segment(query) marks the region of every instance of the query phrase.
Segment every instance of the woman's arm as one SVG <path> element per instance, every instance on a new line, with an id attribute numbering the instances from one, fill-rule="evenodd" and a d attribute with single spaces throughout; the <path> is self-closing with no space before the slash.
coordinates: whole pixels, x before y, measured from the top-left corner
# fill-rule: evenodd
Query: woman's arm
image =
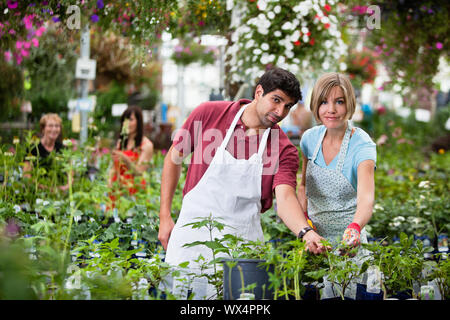
<path id="1" fill-rule="evenodd" d="M 373 160 L 365 160 L 359 164 L 357 171 L 357 207 L 353 222 L 358 224 L 361 229 L 370 221 L 372 214 L 374 202 L 375 194 L 375 185 L 374 178 L 375 164 Z"/>
<path id="2" fill-rule="evenodd" d="M 153 156 L 154 149 L 153 144 L 150 140 L 145 138 L 146 144 L 145 142 L 142 148 L 142 152 L 136 165 L 134 169 L 135 170 L 137 174 L 141 174 L 147 170 L 149 166 L 151 160 Z"/>
<path id="3" fill-rule="evenodd" d="M 308 160 L 306 156 L 300 150 L 302 157 L 302 176 L 300 184 L 298 188 L 297 194 L 298 200 L 299 202 L 303 213 L 308 211 L 307 210 L 307 206 L 306 187 L 306 176 L 307 164 Z"/>

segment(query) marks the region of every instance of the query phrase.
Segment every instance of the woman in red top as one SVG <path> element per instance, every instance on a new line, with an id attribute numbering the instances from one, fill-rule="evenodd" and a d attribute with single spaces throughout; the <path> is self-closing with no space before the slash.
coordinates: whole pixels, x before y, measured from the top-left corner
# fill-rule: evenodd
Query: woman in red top
<path id="1" fill-rule="evenodd" d="M 153 154 L 153 145 L 151 141 L 143 135 L 143 120 L 141 108 L 135 106 L 131 106 L 122 114 L 121 119 L 120 137 L 117 142 L 115 150 L 112 151 L 113 165 L 110 171 L 108 185 L 111 188 L 117 180 L 119 183 L 119 194 L 123 194 L 123 188 L 127 189 L 129 195 L 135 194 L 138 190 L 139 185 L 135 184 L 134 178 L 141 175 L 148 167 Z M 141 178 L 141 188 L 145 187 L 145 180 Z M 114 191 L 110 197 L 113 202 L 115 201 Z"/>

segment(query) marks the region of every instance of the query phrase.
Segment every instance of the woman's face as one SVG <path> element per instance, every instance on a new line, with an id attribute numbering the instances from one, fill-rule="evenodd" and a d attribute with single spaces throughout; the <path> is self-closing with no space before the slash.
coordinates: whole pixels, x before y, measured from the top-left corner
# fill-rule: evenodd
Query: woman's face
<path id="1" fill-rule="evenodd" d="M 56 141 L 59 136 L 61 132 L 61 126 L 58 121 L 57 121 L 53 119 L 48 119 L 46 122 L 43 132 L 43 137 L 51 141 Z"/>
<path id="2" fill-rule="evenodd" d="M 132 113 L 129 119 L 128 126 L 129 134 L 136 134 L 137 132 L 137 120 L 134 113 Z"/>
<path id="3" fill-rule="evenodd" d="M 340 128 L 346 124 L 347 107 L 346 106 L 345 97 L 343 91 L 340 87 L 337 86 L 332 88 L 328 96 L 325 100 L 321 102 L 319 108 L 319 113 L 318 111 L 320 121 L 329 129 L 333 129 Z"/>

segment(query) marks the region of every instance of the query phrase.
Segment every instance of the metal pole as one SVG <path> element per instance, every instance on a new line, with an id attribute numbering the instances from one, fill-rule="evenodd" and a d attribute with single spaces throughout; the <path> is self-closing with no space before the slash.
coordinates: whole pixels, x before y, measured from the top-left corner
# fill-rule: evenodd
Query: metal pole
<path id="1" fill-rule="evenodd" d="M 184 87 L 184 66 L 180 65 L 177 65 L 177 73 L 178 77 L 177 82 L 177 99 L 178 105 L 180 112 L 179 116 L 177 120 L 177 128 L 179 128 L 182 126 L 184 119 L 185 114 Z"/>
<path id="2" fill-rule="evenodd" d="M 89 59 L 90 55 L 90 31 L 89 24 L 87 24 L 82 28 L 81 41 L 81 51 L 80 49 L 81 58 Z M 88 110 L 81 110 L 81 120 L 80 141 L 80 145 L 82 145 L 86 142 L 87 138 L 87 134 Z M 88 80 L 84 79 L 81 79 L 81 98 L 85 100 L 88 96 Z"/>

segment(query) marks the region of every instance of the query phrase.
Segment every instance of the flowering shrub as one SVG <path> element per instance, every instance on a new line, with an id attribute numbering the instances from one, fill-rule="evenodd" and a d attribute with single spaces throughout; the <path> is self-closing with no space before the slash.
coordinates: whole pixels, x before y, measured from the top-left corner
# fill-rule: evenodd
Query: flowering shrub
<path id="1" fill-rule="evenodd" d="M 153 39 L 158 38 L 161 32 L 169 24 L 169 11 L 177 9 L 177 1 L 173 0 L 137 1 L 120 0 L 116 1 L 99 0 L 95 1 L 50 0 L 37 2 L 8 0 L 2 2 L 1 8 L 3 16 L 0 25 L 0 52 L 8 59 L 14 58 L 19 65 L 24 58 L 28 56 L 28 49 L 38 46 L 39 42 L 38 38 L 44 33 L 49 22 L 57 23 L 66 32 L 79 32 L 81 28 L 88 23 L 129 36 L 132 41 L 147 44 Z M 75 4 L 79 11 L 67 9 Z"/>
<path id="2" fill-rule="evenodd" d="M 195 62 L 199 62 L 203 65 L 210 64 L 214 63 L 216 56 L 214 47 L 208 47 L 198 44 L 194 42 L 186 42 L 179 45 L 174 48 L 174 52 L 171 57 L 171 58 L 176 64 L 185 66 Z"/>
<path id="3" fill-rule="evenodd" d="M 228 63 L 232 83 L 248 80 L 251 82 L 264 73 L 265 69 L 273 65 L 287 69 L 294 73 L 309 72 L 320 69 L 325 70 L 331 70 L 342 55 L 346 52 L 347 48 L 341 38 L 342 34 L 338 27 L 336 0 L 324 1 L 314 0 L 301 2 L 293 0 L 279 2 L 273 1 L 261 0 L 257 1 L 228 1 L 227 10 L 234 10 L 231 26 L 234 30 L 231 36 L 231 44 L 227 50 L 229 57 Z"/>
<path id="4" fill-rule="evenodd" d="M 384 88 L 396 87 L 400 90 L 406 88 L 418 88 L 426 86 L 433 86 L 432 79 L 438 70 L 439 58 L 448 56 L 449 50 L 448 23 L 449 7 L 447 1 L 396 1 L 378 0 L 370 3 L 379 6 L 381 15 L 381 24 L 379 29 L 368 32 L 366 45 L 371 47 L 387 67 L 390 81 L 385 84 Z M 348 13 L 359 16 L 365 13 L 367 1 L 357 0 L 348 1 Z"/>
<path id="5" fill-rule="evenodd" d="M 374 80 L 377 74 L 376 65 L 377 62 L 375 57 L 369 49 L 365 49 L 362 51 L 353 51 L 348 55 L 346 64 L 347 68 L 346 72 L 349 76 L 354 86 L 361 88 L 363 84 L 368 83 L 373 83 Z"/>

